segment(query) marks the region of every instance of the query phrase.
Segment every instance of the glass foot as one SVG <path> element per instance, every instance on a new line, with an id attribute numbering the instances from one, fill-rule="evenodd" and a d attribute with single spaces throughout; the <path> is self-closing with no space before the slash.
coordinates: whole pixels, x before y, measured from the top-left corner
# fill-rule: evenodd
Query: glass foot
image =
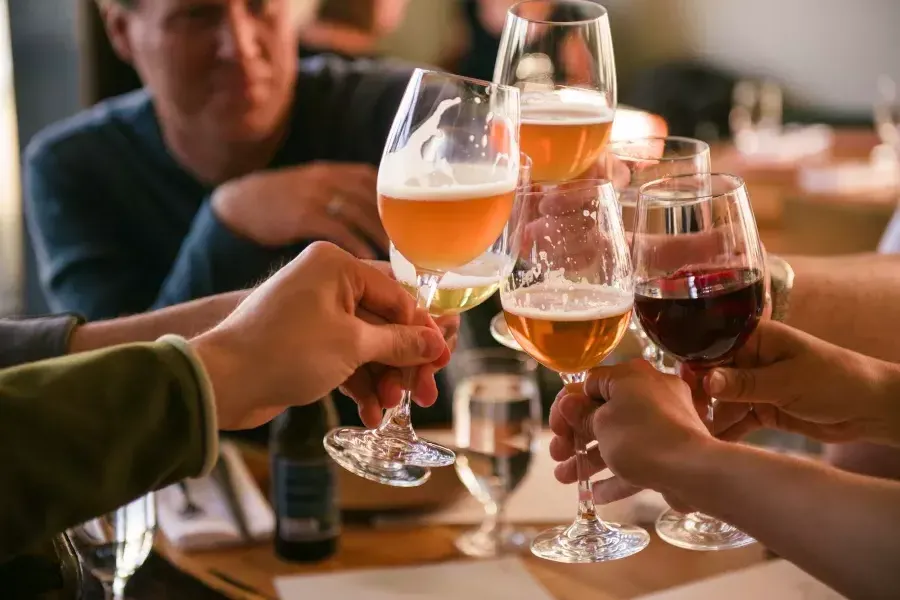
<path id="1" fill-rule="evenodd" d="M 376 430 L 368 430 L 357 427 L 346 427 L 333 430 L 324 438 L 324 447 L 331 457 L 344 468 L 364 478 L 388 485 L 400 487 L 413 487 L 424 484 L 430 476 L 429 467 L 439 467 L 452 465 L 455 460 L 455 454 L 449 449 L 422 439 L 387 436 Z"/>
<path id="2" fill-rule="evenodd" d="M 530 530 L 522 530 L 511 528 L 505 528 L 498 532 L 491 532 L 480 528 L 468 531 L 456 538 L 455 545 L 458 550 L 467 556 L 481 558 L 489 558 L 513 554 L 519 554 L 527 550 L 534 536 L 534 532 Z"/>
<path id="3" fill-rule="evenodd" d="M 639 527 L 591 520 L 553 528 L 541 532 L 532 543 L 531 550 L 534 555 L 547 560 L 565 563 L 593 563 L 609 561 L 628 557 L 644 549 L 649 543 L 650 537 L 647 531 Z"/>
<path id="4" fill-rule="evenodd" d="M 656 523 L 656 531 L 660 538 L 672 545 L 689 550 L 706 551 L 714 551 L 739 548 L 755 543 L 756 540 L 734 527 L 715 518 L 699 513 L 683 514 L 670 509 L 659 517 Z"/>
<path id="5" fill-rule="evenodd" d="M 490 326 L 491 334 L 495 341 L 508 348 L 518 351 L 523 351 L 522 348 L 510 332 L 502 312 L 497 314 L 492 318 Z"/>

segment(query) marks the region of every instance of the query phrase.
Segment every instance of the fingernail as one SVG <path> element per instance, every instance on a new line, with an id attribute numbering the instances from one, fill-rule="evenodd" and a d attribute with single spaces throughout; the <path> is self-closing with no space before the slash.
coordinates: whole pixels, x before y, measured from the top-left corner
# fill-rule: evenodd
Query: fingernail
<path id="1" fill-rule="evenodd" d="M 726 383 L 726 379 L 723 373 L 718 370 L 714 370 L 707 376 L 707 382 L 708 392 L 712 395 L 720 393 L 725 390 Z"/>

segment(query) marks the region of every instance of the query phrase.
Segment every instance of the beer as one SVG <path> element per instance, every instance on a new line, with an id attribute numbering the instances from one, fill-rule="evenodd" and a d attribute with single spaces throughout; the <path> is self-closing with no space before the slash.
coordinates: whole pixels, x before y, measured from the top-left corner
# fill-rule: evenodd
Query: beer
<path id="1" fill-rule="evenodd" d="M 608 142 L 612 129 L 614 112 L 607 107 L 604 97 L 596 93 L 567 89 L 549 93 L 535 93 L 523 95 L 520 137 L 520 147 L 533 161 L 532 180 L 536 182 L 553 182 L 570 180 L 580 176 L 595 163 Z"/>
<path id="2" fill-rule="evenodd" d="M 276 419 L 272 429 L 270 448 L 271 464 L 272 500 L 276 516 L 275 553 L 284 560 L 298 562 L 313 562 L 327 558 L 336 553 L 341 524 L 337 492 L 337 464 L 330 459 L 322 444 L 323 438 L 338 422 L 331 398 L 327 396 L 321 400 L 305 406 L 291 407 Z"/>
<path id="3" fill-rule="evenodd" d="M 394 245 L 412 264 L 421 269 L 443 272 L 466 264 L 485 252 L 498 238 L 512 213 L 517 172 L 510 181 L 497 181 L 485 184 L 450 183 L 442 186 L 395 185 L 379 185 L 378 202 L 379 212 L 385 229 Z"/>
<path id="4" fill-rule="evenodd" d="M 433 298 L 429 311 L 434 316 L 454 315 L 472 309 L 489 299 L 498 288 L 503 267 L 507 262 L 506 258 L 496 253 L 488 252 L 466 265 L 444 275 Z M 391 253 L 391 264 L 395 275 L 403 287 L 413 296 L 417 296 L 415 269 L 407 260 L 394 249 Z"/>
<path id="5" fill-rule="evenodd" d="M 579 373 L 597 366 L 620 342 L 628 326 L 633 302 L 632 295 L 613 287 L 595 284 L 564 282 L 543 282 L 532 286 L 518 289 L 503 298 L 504 316 L 513 335 L 524 351 L 547 367 L 561 373 Z"/>

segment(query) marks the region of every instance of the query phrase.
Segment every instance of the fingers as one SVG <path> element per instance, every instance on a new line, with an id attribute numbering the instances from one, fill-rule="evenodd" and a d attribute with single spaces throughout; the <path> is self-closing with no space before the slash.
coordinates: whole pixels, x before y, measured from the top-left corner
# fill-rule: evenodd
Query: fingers
<path id="1" fill-rule="evenodd" d="M 756 369 L 716 368 L 704 378 L 703 385 L 706 392 L 721 402 L 762 403 L 766 404 L 783 405 L 789 402 L 795 396 L 794 387 L 798 375 L 789 368 L 785 368 L 786 362 Z"/>
<path id="2" fill-rule="evenodd" d="M 598 504 L 604 505 L 630 497 L 644 489 L 629 483 L 617 476 L 612 477 L 592 483 L 593 500 Z"/>
<path id="3" fill-rule="evenodd" d="M 379 248 L 386 252 L 389 248 L 390 241 L 384 229 L 377 211 L 368 210 L 359 203 L 349 201 L 342 204 L 339 213 L 333 215 L 333 219 L 348 224 L 359 233 L 364 234 L 368 240 L 378 245 Z"/>
<path id="4" fill-rule="evenodd" d="M 381 421 L 383 409 L 376 391 L 376 384 L 369 369 L 364 367 L 359 369 L 341 386 L 340 390 L 357 403 L 358 413 L 364 425 L 368 427 L 376 427 Z"/>
<path id="5" fill-rule="evenodd" d="M 372 325 L 361 321 L 358 333 L 359 364 L 374 362 L 396 367 L 408 367 L 429 364 L 449 355 L 449 350 L 441 334 L 433 329 L 421 326 L 395 325 Z"/>
<path id="6" fill-rule="evenodd" d="M 314 232 L 316 236 L 330 241 L 358 258 L 365 259 L 375 259 L 375 254 L 366 239 L 362 237 L 347 224 L 334 217 L 328 216 L 318 216 L 310 220 L 305 229 Z"/>
<path id="7" fill-rule="evenodd" d="M 566 484 L 573 483 L 578 480 L 577 463 L 577 457 L 573 456 L 555 466 L 554 475 L 559 482 Z M 586 478 L 590 477 L 607 468 L 598 449 L 595 447 L 587 451 L 585 457 L 583 467 L 584 472 L 581 475 Z"/>
<path id="8" fill-rule="evenodd" d="M 415 323 L 427 325 L 426 319 L 417 313 L 415 300 L 393 279 L 371 264 L 355 261 L 346 261 L 353 264 L 344 268 L 352 285 L 354 297 L 357 305 L 357 310 L 362 309 L 390 323 L 407 325 Z"/>

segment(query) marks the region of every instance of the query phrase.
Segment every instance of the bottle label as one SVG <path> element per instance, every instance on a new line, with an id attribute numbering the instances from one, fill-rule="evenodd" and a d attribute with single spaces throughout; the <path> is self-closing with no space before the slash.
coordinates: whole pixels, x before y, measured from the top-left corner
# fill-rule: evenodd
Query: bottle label
<path id="1" fill-rule="evenodd" d="M 337 477 L 335 463 L 326 458 L 314 460 L 293 460 L 277 455 L 273 461 L 273 476 L 275 508 L 278 516 L 278 536 L 285 541 L 292 542 L 318 541 L 336 537 L 340 531 L 340 515 L 336 493 Z"/>

